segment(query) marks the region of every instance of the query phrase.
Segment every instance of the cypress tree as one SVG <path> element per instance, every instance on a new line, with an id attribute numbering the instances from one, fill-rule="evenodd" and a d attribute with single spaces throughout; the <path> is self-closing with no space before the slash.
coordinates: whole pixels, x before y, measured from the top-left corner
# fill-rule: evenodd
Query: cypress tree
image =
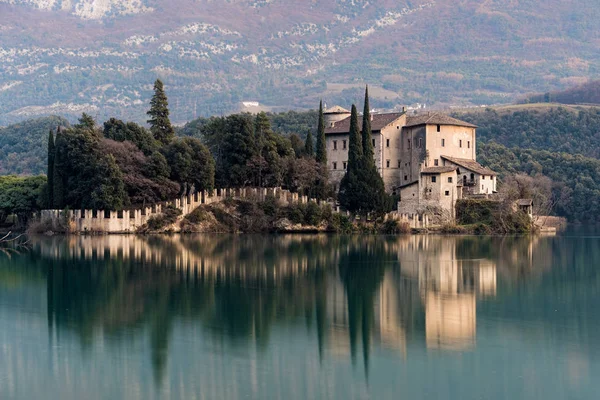
<path id="1" fill-rule="evenodd" d="M 63 169 L 66 169 L 67 162 L 65 154 L 66 150 L 66 144 L 63 135 L 59 128 L 56 135 L 53 165 L 53 187 L 52 191 L 53 195 L 53 208 L 58 209 L 62 209 L 65 204 L 65 185 Z"/>
<path id="2" fill-rule="evenodd" d="M 363 111 L 362 137 L 363 161 L 361 170 L 359 174 L 359 180 L 364 184 L 364 188 L 360 202 L 361 204 L 360 209 L 367 212 L 372 212 L 381 213 L 385 212 L 388 204 L 388 196 L 385 191 L 385 186 L 382 178 L 378 171 L 374 161 L 374 151 L 372 143 L 372 139 L 371 118 L 368 91 L 368 85 L 365 89 L 364 112 Z"/>
<path id="3" fill-rule="evenodd" d="M 161 80 L 157 79 L 154 85 L 154 94 L 150 103 L 151 107 L 147 114 L 151 118 L 147 121 L 151 127 L 150 129 L 155 139 L 164 145 L 168 144 L 173 138 L 175 134 L 169 118 L 168 100 L 164 90 L 163 84 Z"/>
<path id="4" fill-rule="evenodd" d="M 360 134 L 358 126 L 358 118 L 356 106 L 353 103 L 351 111 L 351 115 L 349 135 L 349 145 L 348 160 L 347 171 L 358 172 L 356 171 L 360 170 L 363 159 L 363 154 L 362 143 Z"/>
<path id="5" fill-rule="evenodd" d="M 325 128 L 323 110 L 323 104 L 322 99 L 319 107 L 318 128 L 317 132 L 316 153 L 316 161 L 322 164 L 327 164 L 326 140 L 325 135 Z"/>
<path id="6" fill-rule="evenodd" d="M 46 208 L 52 208 L 53 204 L 54 177 L 54 169 L 55 147 L 53 131 L 50 129 L 48 140 L 47 170 L 47 188 L 48 186 L 47 195 L 47 201 Z"/>
<path id="7" fill-rule="evenodd" d="M 372 139 L 371 118 L 369 102 L 368 89 L 368 85 L 365 90 L 365 95 L 363 115 L 362 128 L 362 144 L 365 166 L 365 168 L 369 168 L 374 162 L 374 151 L 372 143 Z"/>
<path id="8" fill-rule="evenodd" d="M 311 130 L 308 130 L 308 131 L 305 143 L 304 150 L 305 155 L 309 157 L 314 157 L 313 140 Z"/>
<path id="9" fill-rule="evenodd" d="M 364 188 L 365 184 L 360 178 L 365 174 L 361 174 L 363 162 L 362 142 L 358 126 L 358 119 L 356 107 L 353 103 L 351 112 L 349 146 L 347 170 L 340 184 L 340 188 L 338 198 L 341 205 L 348 210 L 354 212 L 361 210 L 363 206 Z"/>

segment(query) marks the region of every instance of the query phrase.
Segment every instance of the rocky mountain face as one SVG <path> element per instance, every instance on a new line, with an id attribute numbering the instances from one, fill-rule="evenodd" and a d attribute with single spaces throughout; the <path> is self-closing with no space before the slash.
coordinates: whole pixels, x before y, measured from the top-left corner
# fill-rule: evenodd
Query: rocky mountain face
<path id="1" fill-rule="evenodd" d="M 359 101 L 364 83 L 370 83 L 374 107 L 388 108 L 421 102 L 431 106 L 463 106 L 510 102 L 528 93 L 562 89 L 600 75 L 600 6 L 593 0 L 370 0 L 0 0 L 0 125 L 46 114 L 76 115 L 85 111 L 102 120 L 110 115 L 144 122 L 153 82 L 158 76 L 165 82 L 174 121 L 183 122 L 196 117 L 238 111 L 244 101 L 254 101 L 271 108 L 315 108 L 322 97 L 328 104 Z"/>

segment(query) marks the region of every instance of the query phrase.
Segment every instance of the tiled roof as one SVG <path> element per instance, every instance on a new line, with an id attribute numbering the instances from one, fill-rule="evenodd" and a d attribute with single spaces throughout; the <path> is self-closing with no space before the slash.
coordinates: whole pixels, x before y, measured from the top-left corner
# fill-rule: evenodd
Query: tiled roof
<path id="1" fill-rule="evenodd" d="M 401 113 L 372 114 L 371 127 L 372 131 L 379 131 L 396 120 L 401 117 L 405 113 L 399 112 Z M 350 117 L 349 117 L 337 122 L 333 127 L 326 127 L 325 134 L 332 134 L 349 133 L 350 123 Z M 358 121 L 359 126 L 359 130 L 362 131 L 362 118 L 363 117 L 359 116 Z"/>
<path id="2" fill-rule="evenodd" d="M 445 114 L 437 112 L 426 112 L 428 113 L 423 113 L 412 116 L 407 116 L 407 121 L 406 126 L 410 127 L 422 125 L 449 125 L 475 128 L 478 126 L 456 119 L 451 117 Z"/>
<path id="3" fill-rule="evenodd" d="M 495 176 L 497 173 L 488 168 L 484 167 L 476 161 L 469 159 L 465 159 L 442 156 L 442 158 L 447 160 L 468 170 L 476 173 L 482 175 L 491 175 Z"/>
<path id="4" fill-rule="evenodd" d="M 438 174 L 443 173 L 454 172 L 456 171 L 456 167 L 448 166 L 436 166 L 438 167 L 434 167 L 424 168 L 421 172 L 421 173 L 426 174 Z"/>
<path id="5" fill-rule="evenodd" d="M 347 110 L 341 107 L 336 105 L 337 106 L 334 106 L 325 110 L 324 109 L 324 114 L 341 114 L 345 113 L 350 114 L 350 111 Z"/>

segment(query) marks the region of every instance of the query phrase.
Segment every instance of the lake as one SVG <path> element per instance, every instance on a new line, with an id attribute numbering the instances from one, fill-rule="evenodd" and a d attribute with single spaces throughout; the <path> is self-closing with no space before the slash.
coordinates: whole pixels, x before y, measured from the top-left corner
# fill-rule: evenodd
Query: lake
<path id="1" fill-rule="evenodd" d="M 600 239 L 587 232 L 569 232 L 553 237 L 246 235 L 60 237 L 33 239 L 29 251 L 0 253 L 0 399 L 393 399 L 596 399 L 600 390 Z"/>

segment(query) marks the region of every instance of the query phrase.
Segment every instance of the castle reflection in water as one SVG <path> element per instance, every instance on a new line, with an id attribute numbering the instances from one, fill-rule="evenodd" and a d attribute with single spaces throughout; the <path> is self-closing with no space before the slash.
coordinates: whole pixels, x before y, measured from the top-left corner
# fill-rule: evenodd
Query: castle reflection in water
<path id="1" fill-rule="evenodd" d="M 385 237 L 295 236 L 216 236 L 155 237 L 118 236 L 56 238 L 37 242 L 34 247 L 43 259 L 53 261 L 48 276 L 48 316 L 50 325 L 67 326 L 87 337 L 95 333 L 118 330 L 120 325 L 150 324 L 156 339 L 153 360 L 160 370 L 169 338 L 169 321 L 179 316 L 197 318 L 214 331 L 233 338 L 252 338 L 258 342 L 268 341 L 268 331 L 280 321 L 315 321 L 321 357 L 355 357 L 361 349 L 366 368 L 372 345 L 392 350 L 407 358 L 407 341 L 423 341 L 427 348 L 455 351 L 469 350 L 476 345 L 478 299 L 496 296 L 499 273 L 509 279 L 534 272 L 532 266 L 535 257 L 539 268 L 541 255 L 535 256 L 537 238 L 514 239 L 424 236 Z M 73 323 L 73 312 L 92 316 Z"/>

